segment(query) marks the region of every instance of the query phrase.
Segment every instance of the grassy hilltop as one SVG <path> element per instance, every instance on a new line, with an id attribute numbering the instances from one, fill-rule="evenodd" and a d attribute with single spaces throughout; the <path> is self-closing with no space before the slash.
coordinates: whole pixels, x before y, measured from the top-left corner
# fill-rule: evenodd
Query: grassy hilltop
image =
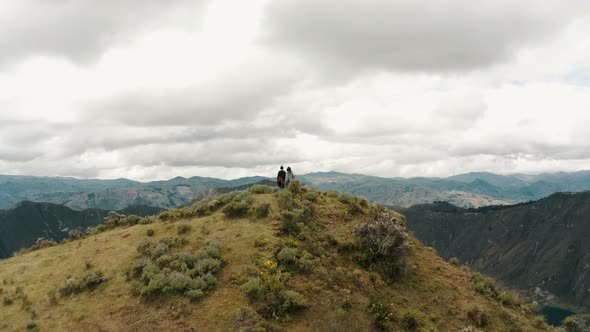
<path id="1" fill-rule="evenodd" d="M 424 246 L 408 233 L 401 215 L 367 203 L 364 199 L 331 192 L 324 193 L 296 186 L 278 193 L 271 187 L 255 186 L 248 192 L 226 195 L 198 203 L 188 208 L 164 212 L 157 218 L 129 219 L 112 213 L 105 225 L 97 228 L 89 235 L 54 246 L 32 251 L 0 262 L 0 331 L 81 331 L 364 331 L 379 330 L 402 331 L 526 331 L 549 330 L 541 319 L 531 314 L 532 306 L 521 302 L 511 294 L 497 290 L 492 280 L 445 261 L 431 248 Z"/>

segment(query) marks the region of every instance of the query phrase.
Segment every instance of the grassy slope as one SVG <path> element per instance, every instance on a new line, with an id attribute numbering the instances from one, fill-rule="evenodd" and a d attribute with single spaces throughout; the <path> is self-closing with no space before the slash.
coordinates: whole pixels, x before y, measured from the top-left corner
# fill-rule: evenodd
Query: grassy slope
<path id="1" fill-rule="evenodd" d="M 189 243 L 186 248 L 198 249 L 206 239 L 215 239 L 221 241 L 223 261 L 227 262 L 220 275 L 218 288 L 197 304 L 180 297 L 166 297 L 146 302 L 131 294 L 131 288 L 123 272 L 137 254 L 136 246 L 144 238 L 148 228 L 155 229 L 154 239 L 177 234 L 176 222 L 161 222 L 109 231 L 80 240 L 26 254 L 0 262 L 0 285 L 5 293 L 12 293 L 17 285 L 22 287 L 36 314 L 36 320 L 41 330 L 58 331 L 186 330 L 227 331 L 236 329 L 235 317 L 237 310 L 251 305 L 240 289 L 240 285 L 260 261 L 271 258 L 283 243 L 303 247 L 307 244 L 280 235 L 277 203 L 274 194 L 254 195 L 255 202 L 267 201 L 272 203 L 272 215 L 264 220 L 241 219 L 227 220 L 219 211 L 207 217 L 190 219 L 192 230 L 187 236 Z M 476 293 L 471 287 L 471 274 L 445 262 L 432 250 L 416 242 L 416 248 L 410 259 L 411 270 L 402 281 L 389 285 L 354 263 L 347 254 L 339 254 L 337 245 L 326 248 L 320 263 L 311 274 L 294 273 L 289 282 L 291 288 L 304 294 L 308 300 L 308 308 L 284 320 L 270 322 L 273 328 L 300 331 L 374 330 L 374 319 L 367 308 L 375 297 L 393 305 L 392 330 L 403 330 L 403 314 L 414 309 L 423 321 L 422 329 L 428 331 L 452 331 L 471 324 L 466 312 L 474 306 L 480 306 L 492 319 L 486 331 L 533 330 L 531 323 L 533 318 L 524 316 Z M 315 237 L 331 234 L 341 243 L 352 240 L 352 230 L 367 217 L 348 217 L 343 207 L 333 198 L 324 197 L 316 205 L 316 210 L 309 226 Z M 94 290 L 64 298 L 58 297 L 58 304 L 50 304 L 48 291 L 62 286 L 68 274 L 76 276 L 83 272 L 87 261 L 111 278 Z M 31 314 L 22 309 L 19 300 L 10 305 L 0 303 L 0 331 L 24 330 Z M 270 244 L 264 250 L 255 247 L 255 241 L 262 239 Z"/>

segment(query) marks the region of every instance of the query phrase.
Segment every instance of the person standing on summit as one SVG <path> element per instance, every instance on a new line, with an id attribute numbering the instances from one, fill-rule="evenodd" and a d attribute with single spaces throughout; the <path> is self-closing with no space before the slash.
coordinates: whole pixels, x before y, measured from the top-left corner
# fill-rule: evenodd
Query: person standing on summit
<path id="1" fill-rule="evenodd" d="M 287 188 L 289 184 L 292 180 L 294 180 L 295 177 L 290 167 L 287 167 L 286 177 L 285 184 Z"/>
<path id="2" fill-rule="evenodd" d="M 280 169 L 277 176 L 277 184 L 280 189 L 284 189 L 285 185 L 286 173 L 284 170 L 283 166 L 280 166 Z"/>

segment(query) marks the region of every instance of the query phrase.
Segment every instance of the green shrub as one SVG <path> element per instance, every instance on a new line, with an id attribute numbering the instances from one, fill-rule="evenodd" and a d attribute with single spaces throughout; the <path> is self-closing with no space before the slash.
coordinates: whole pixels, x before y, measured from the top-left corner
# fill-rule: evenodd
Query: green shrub
<path id="1" fill-rule="evenodd" d="M 314 190 L 315 191 L 310 191 L 306 193 L 304 193 L 302 197 L 306 200 L 312 202 L 317 202 L 320 193 L 319 192 Z"/>
<path id="2" fill-rule="evenodd" d="M 488 325 L 489 323 L 489 318 L 488 314 L 478 307 L 472 307 L 467 313 L 468 317 L 471 321 L 476 327 L 484 327 Z"/>
<path id="3" fill-rule="evenodd" d="M 99 285 L 107 281 L 109 279 L 103 275 L 102 271 L 98 270 L 93 272 L 84 272 L 79 278 L 70 277 L 66 280 L 65 284 L 58 290 L 62 296 L 68 296 L 72 294 L 77 294 L 87 290 L 91 290 L 95 288 Z"/>
<path id="4" fill-rule="evenodd" d="M 4 296 L 3 299 L 3 305 L 7 306 L 13 304 L 13 299 L 8 296 Z"/>
<path id="5" fill-rule="evenodd" d="M 278 267 L 277 263 L 269 260 L 265 262 L 257 277 L 253 277 L 241 286 L 241 290 L 253 301 L 259 302 L 263 307 L 263 312 L 267 313 L 269 317 L 281 317 L 289 313 L 294 312 L 306 306 L 306 300 L 303 295 L 294 291 L 286 289 L 286 282 L 290 276 L 289 274 L 281 271 Z"/>
<path id="6" fill-rule="evenodd" d="M 151 227 L 146 230 L 146 234 L 148 237 L 152 237 L 155 233 L 155 229 Z"/>
<path id="7" fill-rule="evenodd" d="M 493 297 L 497 295 L 498 292 L 495 286 L 495 281 L 491 278 L 483 276 L 481 273 L 477 272 L 473 274 L 472 280 L 474 289 L 481 294 L 485 296 L 489 296 Z"/>
<path id="8" fill-rule="evenodd" d="M 413 243 L 405 225 L 403 222 L 390 213 L 378 213 L 368 219 L 366 223 L 357 229 L 356 233 L 359 240 L 362 252 L 360 256 L 360 262 L 368 268 L 385 274 L 388 278 L 395 278 L 403 274 L 406 264 L 406 260 L 413 247 Z"/>
<path id="9" fill-rule="evenodd" d="M 328 197 L 335 198 L 339 196 L 341 194 L 338 191 L 334 190 L 330 190 L 326 192 L 326 194 Z"/>
<path id="10" fill-rule="evenodd" d="M 304 223 L 307 219 L 307 213 L 302 209 L 296 209 L 292 210 L 281 211 L 281 231 L 286 234 L 295 236 L 300 233 L 304 225 Z"/>
<path id="11" fill-rule="evenodd" d="M 277 199 L 279 208 L 283 210 L 288 210 L 292 209 L 296 207 L 295 202 L 295 197 L 292 192 L 288 191 L 282 191 L 278 193 L 278 197 Z"/>
<path id="12" fill-rule="evenodd" d="M 307 304 L 306 298 L 301 294 L 295 291 L 289 290 L 283 290 L 280 294 L 281 302 L 280 306 L 280 311 L 284 313 L 290 313 L 302 308 L 304 308 Z"/>
<path id="13" fill-rule="evenodd" d="M 291 182 L 290 180 L 288 187 L 288 191 L 289 191 L 295 194 L 299 193 L 302 191 L 302 187 L 299 181 L 297 180 L 292 180 Z"/>
<path id="14" fill-rule="evenodd" d="M 461 265 L 460 264 L 460 262 L 458 258 L 454 257 L 450 258 L 448 262 L 452 265 L 457 266 Z"/>
<path id="15" fill-rule="evenodd" d="M 192 229 L 192 226 L 190 222 L 183 222 L 177 225 L 177 231 L 178 235 L 181 235 L 189 233 Z"/>
<path id="16" fill-rule="evenodd" d="M 68 239 L 71 240 L 78 240 L 83 238 L 84 236 L 84 234 L 79 230 L 70 230 L 68 234 Z"/>
<path id="17" fill-rule="evenodd" d="M 251 207 L 251 203 L 234 201 L 229 203 L 223 207 L 222 211 L 225 217 L 230 218 L 239 218 L 247 216 L 249 211 Z"/>
<path id="18" fill-rule="evenodd" d="M 262 203 L 255 207 L 255 208 L 254 212 L 257 218 L 259 218 L 259 219 L 268 217 L 271 211 L 271 204 L 267 202 L 263 203 Z"/>
<path id="19" fill-rule="evenodd" d="M 414 330 L 418 329 L 424 325 L 425 325 L 426 319 L 424 316 L 424 314 L 420 312 L 413 309 L 408 309 L 404 314 L 402 320 L 402 322 L 404 326 L 407 330 Z"/>
<path id="20" fill-rule="evenodd" d="M 277 260 L 280 264 L 287 265 L 291 265 L 295 263 L 297 258 L 297 253 L 298 253 L 297 249 L 289 247 L 283 247 L 277 254 L 276 256 Z"/>
<path id="21" fill-rule="evenodd" d="M 210 290 L 216 286 L 217 280 L 214 275 L 221 270 L 223 263 L 220 259 L 220 244 L 215 241 L 208 241 L 195 254 L 188 252 L 174 252 L 170 249 L 182 247 L 184 242 L 183 237 L 163 238 L 157 244 L 150 241 L 143 240 L 138 247 L 140 255 L 127 270 L 127 275 L 135 289 L 135 293 L 144 297 L 150 297 L 165 294 L 174 294 L 186 296 L 194 301 L 199 300 Z"/>
<path id="22" fill-rule="evenodd" d="M 497 296 L 498 301 L 504 305 L 510 307 L 519 306 L 523 303 L 522 302 L 513 292 L 507 291 L 501 291 Z"/>
<path id="23" fill-rule="evenodd" d="M 256 311 L 249 307 L 245 307 L 240 309 L 235 313 L 233 318 L 235 327 L 235 331 L 240 332 L 260 332 L 273 331 L 269 327 L 269 325 Z"/>
<path id="24" fill-rule="evenodd" d="M 253 194 L 267 194 L 274 193 L 278 191 L 278 188 L 265 185 L 255 184 L 249 188 L 249 191 Z"/>
<path id="25" fill-rule="evenodd" d="M 357 201 L 360 206 L 364 209 L 368 209 L 369 208 L 369 204 L 368 200 L 364 197 L 357 197 Z"/>
<path id="26" fill-rule="evenodd" d="M 365 212 L 359 203 L 355 201 L 355 202 L 350 203 L 348 206 L 347 212 L 351 215 L 355 215 L 364 214 Z"/>
<path id="27" fill-rule="evenodd" d="M 388 305 L 384 305 L 383 303 L 379 301 L 370 305 L 370 311 L 375 321 L 376 327 L 381 330 L 386 330 L 388 322 L 392 319 L 393 314 L 392 310 L 393 304 Z"/>
<path id="28" fill-rule="evenodd" d="M 184 215 L 183 211 L 179 209 L 173 209 L 171 210 L 162 212 L 159 216 L 158 218 L 163 221 L 172 221 L 181 219 L 185 216 Z"/>
<path id="29" fill-rule="evenodd" d="M 539 306 L 538 302 L 534 301 L 533 302 L 525 303 L 521 304 L 520 307 L 521 311 L 525 314 L 531 314 L 536 313 L 539 308 Z"/>
<path id="30" fill-rule="evenodd" d="M 305 272 L 309 272 L 313 271 L 319 262 L 319 258 L 315 258 L 312 254 L 307 251 L 303 251 L 302 255 L 301 256 L 297 261 L 297 266 L 300 271 Z"/>
<path id="31" fill-rule="evenodd" d="M 582 327 L 581 325 L 576 318 L 569 316 L 571 317 L 566 317 L 563 322 L 564 329 L 568 332 L 580 332 L 582 331 Z"/>
<path id="32" fill-rule="evenodd" d="M 337 198 L 338 202 L 348 205 L 353 203 L 356 202 L 356 198 L 353 196 L 349 194 L 342 194 Z"/>
<path id="33" fill-rule="evenodd" d="M 255 300 L 262 298 L 266 292 L 266 288 L 259 277 L 251 277 L 247 282 L 243 284 L 240 288 L 250 299 Z"/>

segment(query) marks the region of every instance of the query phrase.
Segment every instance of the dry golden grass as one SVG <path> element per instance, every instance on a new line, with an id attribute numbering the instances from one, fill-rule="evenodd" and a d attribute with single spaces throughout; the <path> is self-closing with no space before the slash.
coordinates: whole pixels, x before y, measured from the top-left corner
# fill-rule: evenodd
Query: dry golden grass
<path id="1" fill-rule="evenodd" d="M 368 331 L 377 329 L 368 305 L 377 299 L 393 307 L 393 314 L 388 326 L 394 331 L 405 331 L 404 315 L 412 311 L 418 312 L 423 322 L 418 331 L 453 331 L 471 324 L 467 312 L 475 306 L 479 307 L 491 317 L 485 331 L 534 331 L 532 316 L 525 317 L 517 310 L 507 309 L 496 301 L 479 295 L 472 289 L 470 273 L 443 261 L 433 250 L 418 243 L 409 260 L 410 269 L 404 278 L 398 282 L 388 283 L 357 265 L 348 253 L 337 251 L 343 242 L 352 241 L 354 228 L 364 221 L 367 216 L 348 216 L 344 207 L 334 199 L 322 195 L 315 204 L 315 211 L 309 226 L 308 242 L 282 236 L 279 230 L 278 208 L 275 194 L 254 195 L 255 204 L 270 201 L 273 213 L 266 219 L 225 219 L 219 211 L 209 216 L 188 220 L 192 227 L 186 235 L 189 242 L 184 250 L 197 250 L 206 239 L 219 240 L 225 266 L 220 274 L 218 287 L 197 304 L 178 296 L 166 296 L 147 301 L 132 294 L 132 289 L 123 272 L 137 255 L 136 247 L 150 229 L 154 230 L 154 239 L 177 235 L 177 222 L 160 222 L 109 231 L 79 240 L 0 261 L 0 286 L 5 294 L 12 294 L 17 286 L 21 287 L 28 298 L 40 331 L 230 331 L 239 329 L 235 322 L 235 316 L 240 309 L 253 306 L 239 287 L 254 272 L 258 263 L 271 258 L 285 243 L 305 249 L 321 249 L 320 262 L 311 273 L 294 273 L 289 282 L 290 288 L 304 294 L 308 301 L 307 309 L 280 320 L 270 319 L 267 326 L 274 330 L 305 331 Z M 57 295 L 58 303 L 50 303 L 49 290 L 60 288 L 69 275 L 77 276 L 87 269 L 86 262 L 91 262 L 91 270 L 101 269 L 110 279 L 93 290 L 65 297 Z M 0 331 L 23 331 L 32 314 L 21 308 L 19 300 L 10 305 L 0 304 Z M 313 243 L 326 236 L 334 237 L 340 244 Z"/>

